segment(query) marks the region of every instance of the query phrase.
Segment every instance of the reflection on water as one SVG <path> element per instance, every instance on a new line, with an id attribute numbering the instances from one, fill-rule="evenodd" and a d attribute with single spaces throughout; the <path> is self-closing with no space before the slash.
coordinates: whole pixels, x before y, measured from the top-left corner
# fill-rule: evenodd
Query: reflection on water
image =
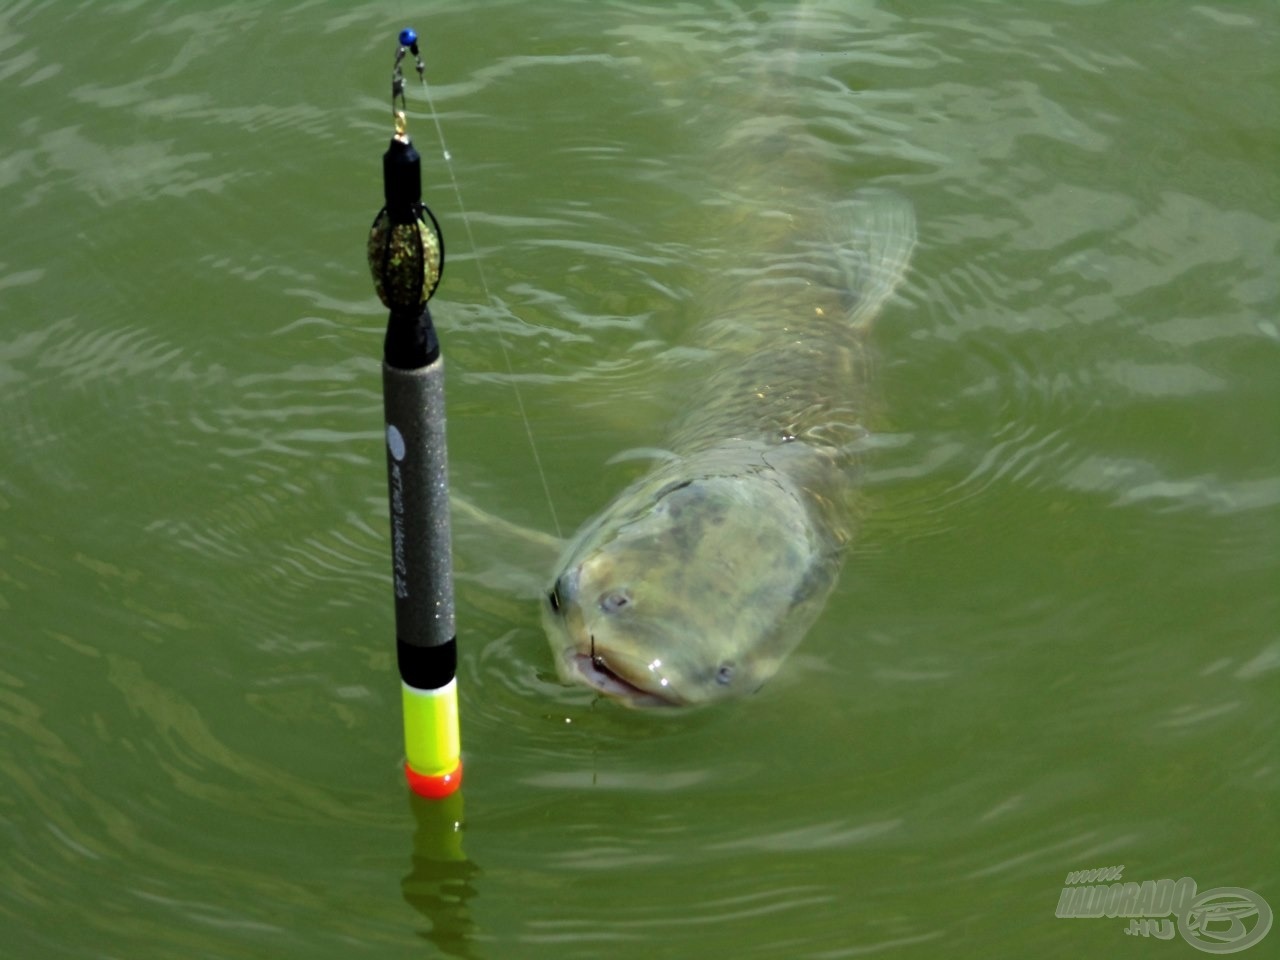
<path id="1" fill-rule="evenodd" d="M 1124 861 L 1135 878 L 1192 875 L 1202 887 L 1241 885 L 1278 904 L 1266 851 L 1274 849 L 1280 431 L 1275 429 L 1278 284 L 1273 42 L 1280 24 L 1266 4 L 1152 11 L 1124 3 L 905 11 L 867 4 L 438 4 L 418 27 L 479 251 L 468 250 L 426 117 L 409 91 L 429 195 L 452 246 L 435 312 L 446 346 L 453 484 L 480 508 L 545 533 L 552 526 L 511 390 L 519 384 L 559 516 L 576 526 L 647 465 L 620 452 L 654 448 L 705 358 L 682 342 L 709 282 L 747 239 L 707 233 L 761 152 L 727 173 L 706 163 L 709 138 L 738 124 L 805 139 L 838 185 L 891 187 L 914 202 L 921 236 L 911 276 L 876 330 L 885 430 L 866 445 L 866 527 L 828 612 L 783 672 L 758 697 L 717 710 L 663 717 L 623 710 L 557 683 L 531 598 L 547 571 L 531 543 L 460 518 L 457 529 L 466 819 L 459 835 L 404 800 L 386 556 L 377 360 L 383 321 L 363 264 L 364 232 L 379 205 L 388 59 L 405 11 L 389 4 L 263 12 L 234 2 L 192 12 L 148 2 L 88 8 L 71 31 L 53 3 L 0 11 L 8 143 L 0 152 L 0 188 L 11 216 L 0 249 L 0 779 L 0 924 L 14 956 L 378 956 L 424 948 L 450 956 L 1070 956 L 1113 953 L 1124 924 L 1053 916 L 1066 873 Z"/>
<path id="2" fill-rule="evenodd" d="M 416 826 L 413 838 L 412 869 L 401 881 L 404 900 L 426 919 L 428 926 L 417 934 L 431 943 L 446 956 L 464 958 L 480 956 L 472 942 L 475 938 L 475 923 L 470 902 L 478 893 L 475 879 L 481 870 L 468 859 L 462 847 L 463 795 L 459 792 L 441 801 L 429 802 L 414 795 L 409 796 L 410 809 Z"/>

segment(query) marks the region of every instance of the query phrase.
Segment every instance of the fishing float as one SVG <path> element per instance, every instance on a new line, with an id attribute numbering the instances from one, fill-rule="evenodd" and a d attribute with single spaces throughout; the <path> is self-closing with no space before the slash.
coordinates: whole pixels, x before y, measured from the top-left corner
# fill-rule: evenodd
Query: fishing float
<path id="1" fill-rule="evenodd" d="M 410 53 L 425 87 L 424 66 L 415 32 L 407 27 L 400 33 L 392 80 L 393 136 L 383 158 L 384 206 L 373 221 L 368 240 L 368 260 L 376 293 L 389 312 L 383 350 L 382 375 L 397 659 L 402 691 L 406 779 L 413 794 L 432 799 L 447 798 L 460 788 L 462 773 L 456 672 L 457 646 L 453 588 L 442 353 L 427 303 L 439 284 L 445 261 L 444 241 L 438 222 L 421 198 L 421 158 L 408 135 L 402 62 Z"/>

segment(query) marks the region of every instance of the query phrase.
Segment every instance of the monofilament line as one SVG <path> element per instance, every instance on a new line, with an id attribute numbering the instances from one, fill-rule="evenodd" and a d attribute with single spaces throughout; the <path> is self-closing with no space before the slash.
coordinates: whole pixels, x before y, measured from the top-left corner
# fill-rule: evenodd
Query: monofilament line
<path id="1" fill-rule="evenodd" d="M 478 278 L 488 302 L 496 311 L 500 306 L 487 284 L 482 257 L 475 240 L 471 225 L 438 114 L 436 110 L 424 75 L 420 74 L 424 95 L 433 120 L 466 234 L 469 246 L 474 255 Z M 563 539 L 563 535 L 550 491 L 547 477 L 540 458 L 530 422 L 504 337 L 499 329 L 497 338 L 520 416 L 525 429 L 534 463 L 547 502 L 556 536 Z"/>

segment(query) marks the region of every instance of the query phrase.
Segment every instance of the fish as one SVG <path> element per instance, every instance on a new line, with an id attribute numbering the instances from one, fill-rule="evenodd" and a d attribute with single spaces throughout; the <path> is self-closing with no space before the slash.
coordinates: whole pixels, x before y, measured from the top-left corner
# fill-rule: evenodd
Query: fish
<path id="1" fill-rule="evenodd" d="M 916 236 L 912 208 L 904 199 L 888 192 L 863 194 L 826 212 L 822 241 L 797 242 L 792 250 L 806 255 L 785 283 L 772 271 L 741 277 L 741 287 L 756 294 L 699 325 L 692 339 L 717 359 L 671 428 L 666 448 L 673 454 L 624 490 L 574 537 L 563 554 L 543 602 L 543 619 L 561 677 L 634 707 L 700 705 L 756 691 L 771 677 L 817 619 L 835 585 L 858 524 L 857 466 L 866 442 L 871 368 L 867 338 L 872 322 L 905 274 Z"/>
<path id="2" fill-rule="evenodd" d="M 662 459 L 581 527 L 561 554 L 541 601 L 543 622 L 561 681 L 586 686 L 629 707 L 698 707 L 755 692 L 771 677 L 816 621 L 835 586 L 859 524 L 858 466 L 868 445 L 874 402 L 869 334 L 875 320 L 906 275 L 917 234 L 910 201 L 890 190 L 864 188 L 835 203 L 806 192 L 803 170 L 813 152 L 788 148 L 786 125 L 729 152 L 739 161 L 769 170 L 767 180 L 738 181 L 714 202 L 721 215 L 724 267 L 706 277 L 688 343 L 709 358 L 668 431 Z"/>

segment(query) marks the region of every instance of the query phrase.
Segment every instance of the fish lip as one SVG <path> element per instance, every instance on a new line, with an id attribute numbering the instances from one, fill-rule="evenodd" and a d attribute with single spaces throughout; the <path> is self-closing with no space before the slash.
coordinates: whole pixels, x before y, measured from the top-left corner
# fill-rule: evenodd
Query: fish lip
<path id="1" fill-rule="evenodd" d="M 565 653 L 565 663 L 569 672 L 597 691 L 629 706 L 638 707 L 682 707 L 685 703 L 675 695 L 657 692 L 637 684 L 609 668 L 602 657 L 571 650 Z"/>

